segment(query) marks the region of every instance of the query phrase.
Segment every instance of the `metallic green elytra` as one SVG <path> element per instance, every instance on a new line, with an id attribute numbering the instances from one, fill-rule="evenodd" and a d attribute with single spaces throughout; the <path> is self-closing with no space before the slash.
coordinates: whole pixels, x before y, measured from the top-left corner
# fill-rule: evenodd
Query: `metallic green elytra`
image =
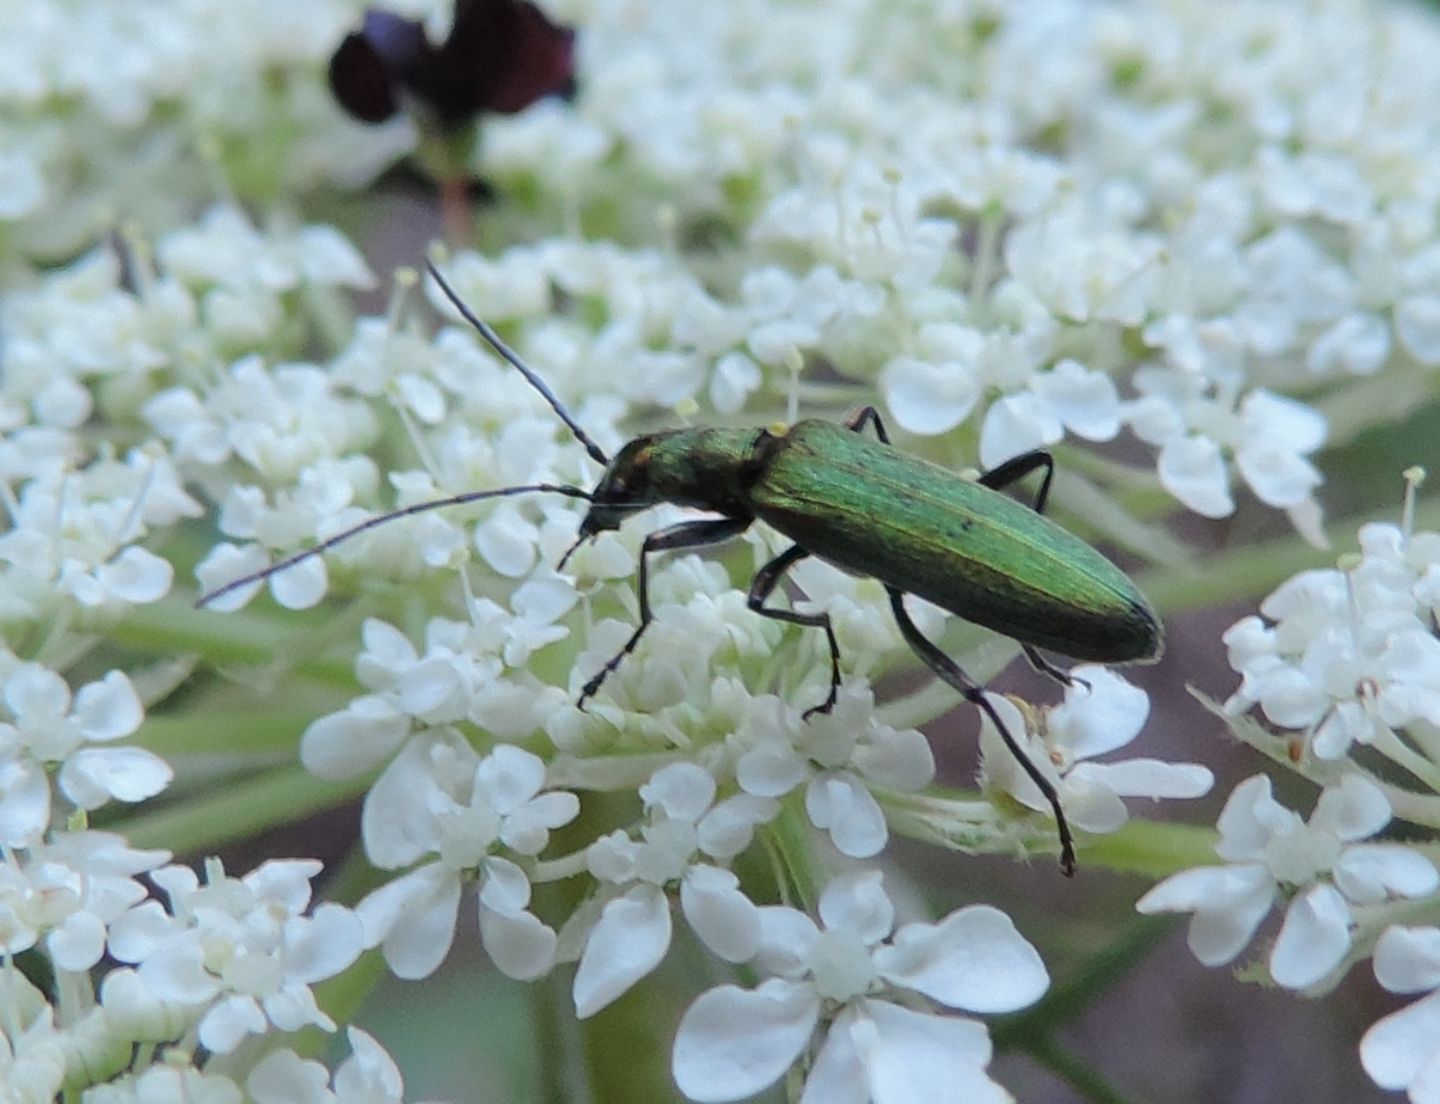
<path id="1" fill-rule="evenodd" d="M 717 516 L 672 524 L 645 537 L 638 566 L 639 623 L 625 645 L 583 687 L 576 704 L 581 708 L 639 642 L 652 620 L 648 581 L 650 557 L 659 552 L 705 546 L 735 537 L 760 519 L 795 542 L 757 571 L 747 596 L 750 609 L 763 616 L 825 631 L 831 662 L 829 693 L 803 717 L 833 709 L 841 680 L 839 649 L 828 613 L 807 614 L 766 604 L 789 568 L 810 554 L 884 584 L 901 636 L 934 673 L 988 715 L 1005 744 L 1048 801 L 1056 817 L 1063 869 L 1069 875 L 1075 864 L 1072 836 L 1055 788 L 1028 758 L 980 687 L 918 630 L 903 603 L 909 593 L 1018 641 L 1034 667 L 1067 685 L 1073 680 L 1038 653 L 1041 648 L 1078 659 L 1105 662 L 1145 661 L 1159 656 L 1163 641 L 1158 617 L 1128 577 L 1089 545 L 1042 516 L 1055 466 L 1048 452 L 1024 453 L 972 481 L 891 447 L 879 412 L 866 406 L 841 425 L 809 419 L 787 428 L 673 430 L 637 437 L 611 460 L 574 420 L 541 378 L 464 304 L 431 264 L 430 272 L 462 317 L 543 396 L 604 472 L 594 490 L 544 483 L 470 492 L 414 505 L 367 521 L 200 598 L 201 605 L 273 574 L 388 520 L 445 506 L 529 493 L 555 493 L 590 501 L 575 546 L 660 502 L 695 507 Z M 1030 508 L 999 491 L 1042 468 L 1042 483 Z"/>

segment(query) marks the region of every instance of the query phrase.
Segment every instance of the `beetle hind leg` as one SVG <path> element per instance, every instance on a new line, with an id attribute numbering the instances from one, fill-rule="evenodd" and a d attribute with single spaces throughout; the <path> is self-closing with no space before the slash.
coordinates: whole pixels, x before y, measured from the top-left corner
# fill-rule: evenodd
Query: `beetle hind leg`
<path id="1" fill-rule="evenodd" d="M 773 592 L 786 571 L 811 553 L 798 544 L 794 544 L 761 567 L 754 576 L 747 600 L 749 608 L 760 615 L 788 623 L 824 629 L 829 647 L 831 664 L 831 681 L 828 695 L 822 703 L 806 710 L 801 718 L 805 720 L 818 713 L 829 713 L 836 703 L 841 680 L 838 643 L 828 613 L 807 614 L 788 609 L 766 606 L 765 602 Z"/>
<path id="2" fill-rule="evenodd" d="M 982 690 L 955 662 L 920 632 L 904 607 L 902 590 L 887 586 L 892 608 L 903 637 L 913 650 L 940 679 L 955 689 L 989 717 L 1010 752 L 1035 784 L 1050 805 L 1055 816 L 1060 845 L 1062 872 L 1072 877 L 1076 864 L 1073 836 L 1054 786 L 1038 769 L 1020 746 Z"/>

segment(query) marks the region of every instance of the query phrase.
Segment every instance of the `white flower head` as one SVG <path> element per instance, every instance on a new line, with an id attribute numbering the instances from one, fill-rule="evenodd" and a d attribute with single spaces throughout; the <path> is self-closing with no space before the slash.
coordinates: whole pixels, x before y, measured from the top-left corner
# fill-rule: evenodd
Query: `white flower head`
<path id="1" fill-rule="evenodd" d="M 1038 733 L 1030 736 L 1024 715 L 1009 699 L 990 694 L 989 700 L 1038 771 L 1054 786 L 1067 817 L 1075 827 L 1098 834 L 1118 831 L 1129 819 L 1123 797 L 1147 797 L 1151 800 L 1200 797 L 1208 791 L 1214 779 L 1208 769 L 1196 764 L 1179 764 L 1148 758 L 1092 762 L 1133 742 L 1149 715 L 1149 701 L 1145 693 L 1105 667 L 1083 664 L 1074 668 L 1062 703 L 1042 713 Z M 981 710 L 981 746 L 986 784 L 1004 790 L 1031 810 L 1048 813 L 1051 806 L 1028 773 L 1003 742 L 987 712 Z"/>
<path id="2" fill-rule="evenodd" d="M 1376 522 L 1360 528 L 1361 555 L 1347 558 L 1343 569 L 1304 570 L 1283 583 L 1260 604 L 1260 616 L 1245 617 L 1224 634 L 1231 665 L 1244 676 L 1240 687 L 1225 704 L 1227 713 L 1240 714 L 1257 704 L 1271 723 L 1303 733 L 1307 748 L 1323 761 L 1341 759 L 1356 743 L 1381 745 L 1412 724 L 1440 724 L 1440 646 L 1431 629 L 1433 580 L 1440 577 L 1440 536 Z"/>
<path id="3" fill-rule="evenodd" d="M 467 883 L 476 884 L 483 943 L 499 969 L 511 977 L 528 981 L 547 973 L 555 959 L 556 933 L 528 911 L 532 885 L 523 866 L 500 853 L 505 850 L 525 860 L 545 849 L 551 830 L 572 821 L 579 811 L 578 798 L 566 791 L 545 791 L 545 765 L 538 755 L 503 744 L 482 760 L 459 738 L 438 732 L 413 738 L 386 770 L 368 796 L 363 821 L 367 853 L 378 866 L 395 869 L 429 856 L 429 860 L 368 895 L 357 907 L 367 946 L 381 946 L 389 966 L 402 978 L 429 976 L 443 961 L 453 941 L 462 891 Z"/>
<path id="4" fill-rule="evenodd" d="M 587 934 L 573 986 L 577 1015 L 587 1018 L 611 1003 L 658 966 L 669 948 L 672 932 L 668 891 L 676 886 L 683 915 L 702 942 L 719 957 L 730 962 L 746 962 L 757 952 L 760 936 L 759 911 L 742 890 L 737 876 L 721 865 L 748 847 L 755 826 L 770 822 L 779 812 L 778 801 L 741 792 L 716 802 L 717 786 L 712 776 L 697 764 L 682 762 L 660 768 L 639 791 L 648 813 L 637 840 L 622 830 L 597 840 L 587 851 L 587 868 L 602 882 L 621 888 L 603 907 Z"/>
<path id="5" fill-rule="evenodd" d="M 1233 960 L 1248 944 L 1278 897 L 1288 897 L 1284 922 L 1266 963 L 1275 982 L 1288 988 L 1305 989 L 1320 982 L 1341 964 L 1351 945 L 1354 908 L 1397 897 L 1420 898 L 1440 887 L 1440 874 L 1426 857 L 1402 845 L 1362 843 L 1391 821 L 1390 805 L 1378 787 L 1356 773 L 1323 791 L 1308 822 L 1273 799 L 1269 777 L 1258 774 L 1235 787 L 1218 820 L 1221 838 L 1215 849 L 1228 865 L 1190 869 L 1163 880 L 1140 899 L 1136 908 L 1143 913 L 1193 912 L 1188 940 L 1191 950 L 1204 965 L 1217 966 Z"/>
<path id="6" fill-rule="evenodd" d="M 906 790 L 922 788 L 933 778 L 934 762 L 927 740 L 914 729 L 897 730 L 874 717 L 874 696 L 862 680 L 852 678 L 842 685 L 835 707 L 828 714 L 816 714 L 797 727 L 791 718 L 771 727 L 758 725 L 734 739 L 740 750 L 735 777 L 744 791 L 757 797 L 778 798 L 804 784 L 807 813 L 815 826 L 828 832 L 838 850 L 851 857 L 864 858 L 880 853 L 889 837 L 884 815 L 870 788 L 874 785 Z"/>
<path id="7" fill-rule="evenodd" d="M 193 1007 L 199 1015 L 198 1034 L 203 1045 L 219 1054 L 232 1051 L 250 1035 L 274 1029 L 289 1032 L 310 1025 L 333 1031 L 336 1024 L 318 1008 L 311 986 L 346 969 L 363 950 L 361 920 L 350 909 L 329 902 L 310 910 L 310 883 L 322 866 L 314 860 L 270 860 L 239 880 L 226 875 L 217 860 L 208 862 L 204 884 L 188 867 L 171 866 L 150 875 L 170 898 L 169 913 L 155 900 L 132 909 L 111 926 L 110 951 L 118 960 L 137 964 L 136 976 L 155 998 Z"/>
<path id="8" fill-rule="evenodd" d="M 819 900 L 823 929 L 802 912 L 780 906 L 762 909 L 762 938 L 757 964 L 774 976 L 751 991 L 727 984 L 703 993 L 684 1014 L 674 1045 L 671 1069 L 682 1092 L 695 1101 L 730 1101 L 756 1094 L 781 1078 L 813 1042 L 818 1048 L 801 1100 L 898 1104 L 902 1101 L 1003 1100 L 1009 1098 L 984 1072 L 992 1050 L 984 1027 L 973 1020 L 917 1010 L 918 997 L 945 1007 L 992 1013 L 1018 1010 L 1038 999 L 1048 986 L 1048 975 L 1037 953 L 1002 912 L 985 905 L 959 909 L 937 923 L 910 923 L 894 931 L 894 910 L 875 871 L 860 871 L 832 880 Z"/>
<path id="9" fill-rule="evenodd" d="M 1 691 L 4 712 L 0 714 L 0 844 L 19 848 L 37 843 L 52 820 L 51 770 L 58 767 L 54 778 L 61 794 L 76 808 L 94 809 L 111 800 L 139 802 L 164 790 L 174 775 L 168 764 L 152 753 L 139 748 L 111 746 L 139 729 L 145 711 L 129 678 L 118 669 L 80 688 L 73 696 L 63 677 L 39 664 L 25 663 L 7 673 Z"/>

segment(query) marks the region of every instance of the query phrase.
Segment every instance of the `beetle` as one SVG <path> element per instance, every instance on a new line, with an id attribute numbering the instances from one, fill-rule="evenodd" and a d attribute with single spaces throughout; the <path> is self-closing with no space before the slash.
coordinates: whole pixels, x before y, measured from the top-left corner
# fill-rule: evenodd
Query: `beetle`
<path id="1" fill-rule="evenodd" d="M 1074 841 L 1056 790 L 1026 755 L 978 684 L 918 629 L 904 606 L 905 594 L 917 595 L 966 620 L 1014 638 L 1036 669 L 1068 686 L 1072 677 L 1045 659 L 1039 648 L 1081 660 L 1114 663 L 1155 660 L 1163 649 L 1159 617 L 1129 577 L 1095 549 L 1043 515 L 1054 474 L 1054 459 L 1047 451 L 1028 451 L 970 480 L 892 447 L 883 420 L 875 407 L 864 406 L 840 424 L 817 419 L 764 428 L 684 428 L 645 434 L 630 441 L 612 459 L 588 436 L 545 383 L 453 290 L 432 262 L 429 273 L 464 319 L 541 394 L 604 472 L 593 490 L 543 482 L 467 493 L 419 503 L 366 521 L 201 597 L 198 606 L 274 574 L 388 520 L 442 507 L 527 493 L 555 493 L 589 501 L 577 538 L 556 569 L 584 542 L 661 502 L 697 508 L 719 516 L 676 523 L 645 536 L 638 565 L 639 621 L 626 643 L 582 688 L 576 707 L 583 706 L 636 647 L 653 619 L 649 598 L 649 562 L 656 553 L 720 544 L 762 520 L 794 542 L 757 571 L 748 590 L 748 608 L 763 616 L 825 632 L 832 671 L 827 697 L 804 712 L 804 719 L 834 708 L 841 680 L 838 643 L 828 613 L 806 613 L 766 604 L 788 570 L 809 555 L 883 583 L 902 638 L 931 671 L 984 713 L 1054 811 L 1064 873 L 1074 873 Z M 1044 471 L 1038 491 L 1029 507 L 1000 491 L 1037 471 Z"/>

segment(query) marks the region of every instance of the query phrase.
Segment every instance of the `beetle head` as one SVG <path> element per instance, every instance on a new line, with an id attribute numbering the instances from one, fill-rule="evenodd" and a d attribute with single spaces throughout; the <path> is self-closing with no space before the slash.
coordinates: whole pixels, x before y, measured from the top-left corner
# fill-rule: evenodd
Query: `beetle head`
<path id="1" fill-rule="evenodd" d="M 665 497 L 652 486 L 650 460 L 653 445 L 660 435 L 654 434 L 635 438 L 620 451 L 609 465 L 592 493 L 591 505 L 580 525 L 576 541 L 556 566 L 560 571 L 578 546 L 602 532 L 618 529 L 628 517 L 661 501 Z"/>

